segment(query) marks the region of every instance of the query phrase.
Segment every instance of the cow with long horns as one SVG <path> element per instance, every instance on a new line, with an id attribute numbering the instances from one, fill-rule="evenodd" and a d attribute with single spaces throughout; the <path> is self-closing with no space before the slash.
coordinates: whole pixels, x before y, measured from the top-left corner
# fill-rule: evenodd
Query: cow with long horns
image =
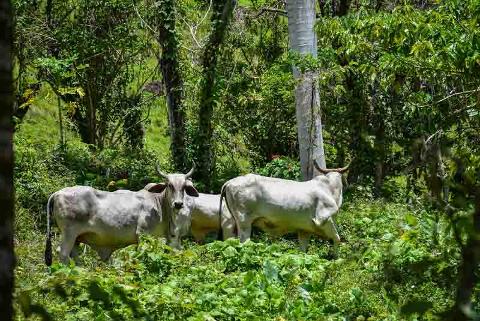
<path id="1" fill-rule="evenodd" d="M 78 254 L 78 243 L 86 243 L 96 250 L 102 260 L 107 261 L 115 250 L 138 242 L 140 233 L 146 233 L 165 238 L 172 247 L 179 248 L 178 235 L 180 229 L 177 224 L 182 223 L 181 218 L 176 215 L 182 208 L 185 194 L 195 197 L 199 195 L 189 178 L 193 175 L 194 167 L 186 174 L 165 174 L 157 167 L 158 173 L 166 179 L 166 183 L 150 183 L 148 188 L 137 191 L 120 190 L 113 192 L 102 191 L 86 186 L 67 187 L 52 194 L 48 200 L 47 207 L 47 237 L 45 255 L 45 263 L 50 266 L 52 262 L 51 223 L 55 220 L 61 232 L 60 257 L 61 261 L 67 263 L 70 257 L 75 259 Z"/>
<path id="2" fill-rule="evenodd" d="M 341 241 L 332 218 L 338 211 L 342 203 L 342 183 L 341 174 L 348 170 L 348 166 L 337 169 L 323 169 L 315 161 L 314 166 L 325 175 L 319 175 L 308 181 L 302 182 L 262 176 L 253 174 L 237 177 L 228 181 L 223 185 L 221 193 L 220 210 L 222 206 L 222 202 L 224 198 L 227 206 L 235 220 L 240 241 L 244 242 L 250 238 L 252 226 L 256 226 L 268 233 L 278 236 L 288 233 L 297 233 L 300 242 L 300 246 L 303 250 L 307 249 L 311 235 L 317 235 L 323 238 L 331 239 L 336 244 Z"/>

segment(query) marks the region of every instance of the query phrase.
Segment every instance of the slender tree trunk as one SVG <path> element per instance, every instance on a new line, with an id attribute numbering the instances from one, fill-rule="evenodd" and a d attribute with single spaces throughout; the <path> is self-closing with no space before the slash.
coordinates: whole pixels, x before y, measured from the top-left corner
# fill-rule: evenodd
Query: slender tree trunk
<path id="1" fill-rule="evenodd" d="M 387 146 L 386 148 L 385 127 L 385 112 L 383 106 L 381 102 L 378 98 L 379 94 L 378 89 L 379 83 L 376 81 L 373 85 L 370 102 L 372 108 L 371 109 L 373 112 L 373 120 L 375 135 L 374 147 L 375 155 L 375 179 L 374 192 L 377 197 L 381 196 L 381 193 L 385 176 L 385 166 L 386 154 Z M 394 94 L 392 92 L 392 97 Z"/>
<path id="2" fill-rule="evenodd" d="M 321 117 L 319 91 L 317 80 L 317 73 L 311 71 L 302 73 L 294 66 L 293 72 L 297 82 L 295 93 L 297 125 L 302 176 L 305 181 L 318 174 L 312 162 L 316 159 L 322 167 L 326 167 L 324 154 Z M 286 0 L 287 7 L 289 38 L 291 49 L 303 55 L 308 55 L 317 56 L 317 43 L 316 34 L 314 30 L 315 20 L 315 0 Z"/>
<path id="3" fill-rule="evenodd" d="M 340 17 L 346 15 L 350 6 L 350 1 L 352 0 L 340 0 L 338 6 L 337 6 L 335 15 Z"/>
<path id="4" fill-rule="evenodd" d="M 86 97 L 84 97 L 88 100 L 87 103 L 87 112 L 88 134 L 88 140 L 86 143 L 96 146 L 97 141 L 96 140 L 96 134 L 97 130 L 96 125 L 96 106 L 93 97 L 92 98 L 93 93 L 90 85 L 90 81 L 88 79 L 87 82 L 87 86 Z"/>
<path id="5" fill-rule="evenodd" d="M 375 161 L 375 181 L 374 192 L 376 196 L 380 196 L 382 189 L 385 176 L 385 160 L 386 154 L 385 129 L 385 125 L 383 120 L 379 116 L 377 125 L 374 145 L 374 149 L 376 154 Z"/>
<path id="6" fill-rule="evenodd" d="M 0 312 L 2 320 L 9 321 L 13 319 L 12 298 L 12 294 L 14 282 L 14 276 L 13 272 L 15 263 L 15 258 L 13 250 L 13 231 L 14 209 L 13 168 L 13 131 L 12 120 L 14 101 L 13 91 L 12 64 L 11 60 L 12 54 L 13 35 L 12 14 L 11 4 L 9 0 L 0 0 L 0 115 L 0 202 L 2 209 L 0 212 Z"/>
<path id="7" fill-rule="evenodd" d="M 473 217 L 473 228 L 468 238 L 467 243 L 462 250 L 462 262 L 459 269 L 459 280 L 457 288 L 454 312 L 451 320 L 460 321 L 472 320 L 473 319 L 469 313 L 472 313 L 471 301 L 471 297 L 475 286 L 478 281 L 478 267 L 480 263 L 480 189 L 478 186 L 475 191 L 475 211 Z"/>
<path id="8" fill-rule="evenodd" d="M 326 6 L 325 0 L 318 0 L 318 3 L 320 11 L 321 16 L 324 17 L 326 16 L 326 10 L 325 6 Z"/>
<path id="9" fill-rule="evenodd" d="M 349 110 L 350 134 L 351 138 L 349 147 L 352 152 L 352 157 L 355 161 L 351 165 L 347 178 L 348 184 L 354 184 L 358 182 L 363 175 L 367 176 L 375 174 L 372 169 L 370 156 L 373 151 L 369 147 L 368 143 L 364 140 L 367 132 L 367 110 L 364 95 L 354 75 L 351 72 L 346 75 L 345 85 L 348 93 L 350 93 Z"/>
<path id="10" fill-rule="evenodd" d="M 60 96 L 57 96 L 58 113 L 59 121 L 60 140 L 60 144 L 63 151 L 65 148 L 65 139 L 64 134 L 63 119 L 61 103 L 61 99 Z"/>
<path id="11" fill-rule="evenodd" d="M 185 135 L 185 112 L 183 108 L 183 81 L 180 70 L 178 53 L 179 49 L 178 41 L 175 29 L 175 7 L 174 0 L 161 0 L 159 7 L 161 9 L 158 14 L 160 22 L 159 25 L 159 34 L 158 41 L 162 49 L 162 54 L 159 61 L 165 87 L 166 98 L 167 102 L 171 143 L 170 148 L 174 165 L 176 171 L 183 172 L 187 170 L 186 158 Z"/>
<path id="12" fill-rule="evenodd" d="M 215 97 L 216 93 L 215 87 L 217 62 L 220 48 L 225 36 L 226 30 L 234 8 L 234 0 L 213 0 L 213 10 L 211 19 L 212 23 L 212 30 L 205 48 L 203 59 L 203 68 L 204 78 L 203 78 L 198 119 L 199 117 L 197 140 L 198 177 L 205 185 L 207 190 L 210 190 L 211 184 L 211 178 L 214 173 L 212 145 L 212 136 L 213 132 L 212 123 L 213 109 L 216 101 Z"/>

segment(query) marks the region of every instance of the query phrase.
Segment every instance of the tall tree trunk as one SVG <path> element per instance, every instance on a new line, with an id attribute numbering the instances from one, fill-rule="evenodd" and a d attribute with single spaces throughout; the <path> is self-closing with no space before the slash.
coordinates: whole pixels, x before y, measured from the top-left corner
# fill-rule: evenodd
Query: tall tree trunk
<path id="1" fill-rule="evenodd" d="M 385 176 L 385 163 L 386 153 L 385 130 L 385 125 L 384 120 L 379 117 L 377 119 L 378 123 L 375 129 L 375 139 L 374 143 L 375 157 L 375 177 L 374 192 L 377 197 L 381 195 L 382 190 Z"/>
<path id="2" fill-rule="evenodd" d="M 459 278 L 456 295 L 456 302 L 451 320 L 460 321 L 473 320 L 472 315 L 473 313 L 471 305 L 471 297 L 475 286 L 478 281 L 478 268 L 480 261 L 480 187 L 475 187 L 475 211 L 473 215 L 473 228 L 468 238 L 467 243 L 462 249 L 462 261 L 459 270 Z"/>
<path id="3" fill-rule="evenodd" d="M 220 47 L 224 39 L 227 27 L 234 8 L 235 0 L 213 0 L 213 10 L 211 19 L 212 23 L 212 30 L 210 34 L 206 45 L 202 63 L 204 76 L 202 82 L 202 86 L 198 118 L 199 118 L 197 138 L 198 139 L 197 146 L 198 172 L 198 177 L 205 185 L 208 191 L 211 187 L 211 179 L 214 169 L 212 158 L 212 136 L 213 132 L 212 123 L 213 110 L 216 99 L 215 100 L 216 89 L 215 91 L 216 68 Z"/>
<path id="4" fill-rule="evenodd" d="M 373 124 L 375 136 L 374 146 L 375 158 L 375 176 L 374 193 L 377 197 L 381 196 L 385 174 L 385 165 L 387 150 L 385 122 L 385 111 L 382 103 L 379 97 L 379 93 L 378 89 L 379 85 L 378 81 L 375 81 L 370 94 L 371 96 L 370 102 L 373 113 Z M 396 94 L 392 93 L 392 97 Z M 391 100 L 396 101 L 396 98 Z"/>
<path id="5" fill-rule="evenodd" d="M 61 97 L 59 96 L 57 96 L 57 103 L 58 111 L 59 123 L 60 145 L 62 150 L 65 150 L 65 139 L 63 121 L 63 116 L 61 102 Z"/>
<path id="6" fill-rule="evenodd" d="M 0 214 L 0 310 L 2 320 L 9 321 L 13 319 L 12 296 L 14 281 L 14 276 L 13 272 L 15 263 L 15 259 L 13 247 L 14 192 L 13 187 L 13 131 L 12 120 L 14 101 L 13 91 L 12 64 L 11 60 L 13 40 L 12 13 L 11 4 L 9 0 L 0 0 L 0 110 L 0 203 L 2 207 Z"/>
<path id="7" fill-rule="evenodd" d="M 320 11 L 321 16 L 324 17 L 326 16 L 326 7 L 325 9 L 326 4 L 326 0 L 318 0 L 318 3 Z"/>
<path id="8" fill-rule="evenodd" d="M 326 167 L 323 144 L 319 91 L 317 79 L 317 72 L 310 72 L 301 73 L 295 66 L 293 69 L 294 76 L 297 80 L 295 91 L 296 111 L 299 147 L 302 176 L 304 180 L 309 180 L 318 173 L 312 162 L 316 159 L 322 167 Z M 308 55 L 317 56 L 317 43 L 316 34 L 314 30 L 315 20 L 315 0 L 286 0 L 287 9 L 289 38 L 291 50 L 299 53 L 302 55 Z"/>
<path id="9" fill-rule="evenodd" d="M 352 0 L 340 0 L 338 6 L 337 4 L 335 15 L 340 17 L 346 15 L 350 6 L 350 1 Z"/>
<path id="10" fill-rule="evenodd" d="M 176 171 L 183 172 L 187 170 L 186 158 L 185 135 L 185 112 L 183 108 L 183 80 L 180 72 L 178 52 L 179 46 L 175 26 L 175 7 L 174 0 L 161 0 L 158 8 L 160 8 L 158 15 L 160 20 L 158 41 L 162 49 L 162 54 L 159 58 L 159 61 L 164 83 L 168 109 L 169 124 L 171 140 L 170 148 L 174 165 Z"/>

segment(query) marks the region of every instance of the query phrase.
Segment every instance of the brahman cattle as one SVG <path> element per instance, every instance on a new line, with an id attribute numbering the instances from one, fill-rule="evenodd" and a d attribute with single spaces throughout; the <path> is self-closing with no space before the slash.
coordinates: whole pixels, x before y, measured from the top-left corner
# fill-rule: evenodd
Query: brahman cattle
<path id="1" fill-rule="evenodd" d="M 115 250 L 138 242 L 140 233 L 146 233 L 165 238 L 172 247 L 178 247 L 178 237 L 175 233 L 179 230 L 176 226 L 176 215 L 183 207 L 184 196 L 198 197 L 198 193 L 189 178 L 193 173 L 194 167 L 186 174 L 165 174 L 158 172 L 167 179 L 165 183 L 151 183 L 147 189 L 136 191 L 119 190 L 114 192 L 101 191 L 87 186 L 80 186 L 68 187 L 54 193 L 50 197 L 47 204 L 47 237 L 45 255 L 45 263 L 50 266 L 52 262 L 51 227 L 51 219 L 55 220 L 61 232 L 60 259 L 64 263 L 68 262 L 69 257 L 75 258 L 78 254 L 78 243 L 86 243 L 96 250 L 102 260 L 106 261 Z"/>
<path id="2" fill-rule="evenodd" d="M 235 223 L 227 207 L 224 204 L 221 212 L 219 208 L 220 200 L 220 194 L 209 194 L 199 193 L 199 197 L 194 198 L 186 196 L 186 207 L 181 211 L 190 211 L 191 219 L 191 233 L 196 241 L 202 244 L 207 234 L 213 232 L 219 233 L 220 229 L 222 232 L 222 237 L 224 240 L 235 236 L 234 232 L 235 228 Z"/>
<path id="3" fill-rule="evenodd" d="M 308 181 L 302 182 L 261 176 L 253 174 L 237 177 L 228 181 L 223 185 L 221 195 L 221 203 L 224 198 L 232 216 L 235 220 L 240 241 L 244 242 L 250 238 L 252 226 L 256 226 L 268 233 L 279 236 L 288 233 L 298 233 L 301 248 L 306 251 L 311 235 L 316 235 L 330 239 L 336 244 L 340 241 L 332 216 L 337 213 L 342 203 L 342 181 L 341 174 L 347 170 L 348 166 L 338 169 L 321 169 L 315 161 L 316 168 L 325 175 L 319 175 Z"/>

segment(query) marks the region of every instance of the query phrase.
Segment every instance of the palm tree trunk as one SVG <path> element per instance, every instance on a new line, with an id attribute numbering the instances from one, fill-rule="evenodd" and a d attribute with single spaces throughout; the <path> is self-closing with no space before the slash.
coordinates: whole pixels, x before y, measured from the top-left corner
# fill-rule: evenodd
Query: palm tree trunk
<path id="1" fill-rule="evenodd" d="M 12 30 L 12 17 L 11 4 L 9 0 L 0 0 L 0 109 L 0 204 L 2 204 L 2 210 L 0 213 L 0 256 L 1 260 L 0 267 L 0 308 L 2 320 L 9 321 L 13 319 L 12 298 L 12 294 L 14 282 L 14 276 L 13 272 L 15 263 L 15 258 L 13 250 L 13 230 L 14 208 L 13 171 L 13 155 L 12 140 L 13 132 L 12 119 L 14 102 L 13 95 L 12 63 L 11 61 L 13 37 Z"/>
<path id="2" fill-rule="evenodd" d="M 302 73 L 294 66 L 293 72 L 297 82 L 295 91 L 296 111 L 300 160 L 303 179 L 307 180 L 318 174 L 313 164 L 314 159 L 318 161 L 321 167 L 325 167 L 325 159 L 323 145 L 322 127 L 320 106 L 319 91 L 317 80 L 317 71 L 311 71 Z M 291 50 L 299 53 L 305 55 L 317 56 L 317 41 L 314 28 L 315 22 L 315 0 L 286 0 L 287 7 L 289 38 Z"/>

